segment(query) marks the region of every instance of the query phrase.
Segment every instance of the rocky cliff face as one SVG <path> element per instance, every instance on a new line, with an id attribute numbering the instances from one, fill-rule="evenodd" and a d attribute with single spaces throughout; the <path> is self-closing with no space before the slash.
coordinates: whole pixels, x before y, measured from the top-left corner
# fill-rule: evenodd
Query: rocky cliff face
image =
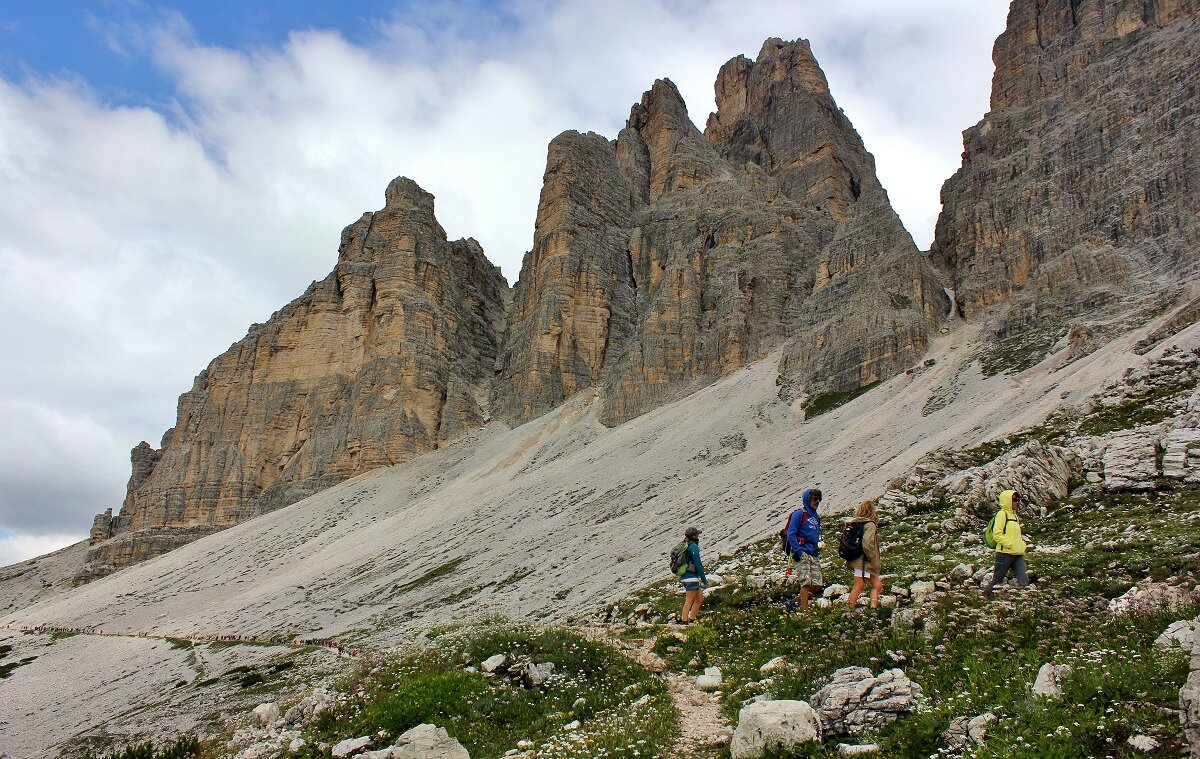
<path id="1" fill-rule="evenodd" d="M 496 410 L 520 421 L 539 415 L 582 387 L 594 386 L 605 394 L 605 422 L 623 421 L 786 344 L 785 384 L 800 383 L 811 393 L 858 388 L 907 368 L 926 347 L 931 329 L 948 310 L 948 299 L 891 208 L 860 138 L 835 103 L 806 42 L 767 41 L 755 62 L 739 56 L 723 67 L 716 84 L 718 109 L 702 134 L 691 122 L 675 85 L 662 79 L 636 104 L 616 141 L 568 132 L 552 142 L 532 251 L 524 262 L 495 387 Z"/>
<path id="2" fill-rule="evenodd" d="M 405 177 L 387 187 L 385 208 L 364 216 L 343 231 L 336 269 L 211 363 L 179 401 L 177 426 L 166 433 L 158 451 L 143 443 L 133 450 L 128 493 L 118 518 L 102 513 L 93 524 L 88 562 L 79 579 L 86 580 L 152 556 L 265 511 L 284 506 L 359 473 L 410 459 L 460 436 L 486 421 L 488 388 L 503 327 L 507 284 L 474 240 L 449 241 L 434 216 L 434 198 Z"/>
<path id="3" fill-rule="evenodd" d="M 1200 78 L 1200 5 L 1194 0 L 1014 0 L 1006 29 L 996 42 L 991 112 L 964 134 L 963 166 L 942 188 L 943 207 L 931 256 L 952 280 L 958 303 L 967 316 L 977 315 L 994 304 L 1011 305 L 999 328 L 1009 333 L 1036 321 L 1135 305 L 1197 271 L 1200 219 L 1196 185 L 1200 172 L 1198 89 Z"/>

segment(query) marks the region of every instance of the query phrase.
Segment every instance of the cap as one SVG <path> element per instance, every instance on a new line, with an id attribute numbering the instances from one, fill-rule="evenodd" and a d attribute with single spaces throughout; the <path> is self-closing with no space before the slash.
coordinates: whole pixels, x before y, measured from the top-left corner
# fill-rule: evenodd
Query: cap
<path id="1" fill-rule="evenodd" d="M 698 537 L 701 533 L 699 529 L 695 527 L 689 527 L 685 532 L 685 537 L 690 538 L 694 537 Z"/>

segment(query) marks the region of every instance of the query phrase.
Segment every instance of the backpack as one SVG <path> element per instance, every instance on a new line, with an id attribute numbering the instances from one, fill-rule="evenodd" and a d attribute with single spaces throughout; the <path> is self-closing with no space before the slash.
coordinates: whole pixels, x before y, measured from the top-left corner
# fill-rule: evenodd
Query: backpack
<path id="1" fill-rule="evenodd" d="M 790 548 L 787 537 L 788 527 L 790 524 L 791 517 L 795 512 L 794 510 L 788 517 L 783 529 L 779 531 L 780 545 L 780 551 L 784 553 L 789 558 L 793 558 L 793 553 Z M 802 512 L 801 521 L 799 526 L 802 530 L 806 520 L 809 516 L 807 512 L 800 509 Z M 800 540 L 802 544 L 804 540 L 801 536 Z"/>
<path id="2" fill-rule="evenodd" d="M 670 555 L 670 572 L 677 577 L 682 578 L 688 571 L 690 564 L 690 560 L 688 554 L 688 543 L 685 541 L 676 546 L 672 551 Z"/>
<path id="3" fill-rule="evenodd" d="M 983 533 L 983 540 L 987 548 L 995 550 L 998 546 L 994 531 L 996 519 L 1001 514 L 998 512 L 992 516 Z M 1007 520 L 1006 518 L 1005 531 L 1007 528 Z"/>
<path id="4" fill-rule="evenodd" d="M 863 539 L 866 521 L 852 521 L 846 525 L 842 532 L 839 542 L 838 553 L 841 558 L 847 561 L 855 560 L 864 556 Z"/>

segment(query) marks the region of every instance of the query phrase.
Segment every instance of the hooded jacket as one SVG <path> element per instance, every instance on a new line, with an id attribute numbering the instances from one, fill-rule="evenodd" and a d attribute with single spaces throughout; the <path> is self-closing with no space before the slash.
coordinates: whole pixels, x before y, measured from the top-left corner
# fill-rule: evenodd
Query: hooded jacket
<path id="1" fill-rule="evenodd" d="M 1000 493 L 999 500 L 1000 510 L 997 514 L 993 529 L 993 535 L 997 544 L 996 552 L 1019 556 L 1026 554 L 1026 544 L 1023 537 L 1020 522 L 1013 508 L 1012 501 L 1015 490 L 1005 490 Z"/>
<path id="2" fill-rule="evenodd" d="M 806 554 L 819 558 L 820 518 L 811 503 L 812 489 L 806 489 L 802 495 L 802 507 L 795 510 L 789 519 L 787 530 L 787 541 L 793 555 Z"/>

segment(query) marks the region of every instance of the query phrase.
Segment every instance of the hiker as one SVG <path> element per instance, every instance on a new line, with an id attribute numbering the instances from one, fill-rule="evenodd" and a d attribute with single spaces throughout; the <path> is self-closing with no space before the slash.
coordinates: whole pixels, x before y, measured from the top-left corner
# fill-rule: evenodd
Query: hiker
<path id="1" fill-rule="evenodd" d="M 998 497 L 1000 508 L 994 519 L 992 533 L 996 544 L 995 564 L 992 578 L 984 589 L 984 599 L 990 599 L 993 587 L 997 582 L 1003 582 L 1011 569 L 1019 586 L 1025 586 L 1029 582 L 1024 555 L 1026 551 L 1026 546 L 1017 514 L 1021 501 L 1019 494 L 1016 490 L 1003 490 Z"/>
<path id="2" fill-rule="evenodd" d="M 694 527 L 690 527 L 685 531 L 686 555 L 686 568 L 681 578 L 681 582 L 685 591 L 685 599 L 679 622 L 683 624 L 689 624 L 695 621 L 703 601 L 703 595 L 702 586 L 707 586 L 708 582 L 701 561 L 698 544 L 701 531 Z"/>
<path id="3" fill-rule="evenodd" d="M 847 568 L 853 571 L 854 578 L 852 588 L 846 602 L 852 607 L 856 606 L 866 580 L 871 581 L 870 609 L 878 608 L 878 601 L 882 590 L 880 544 L 878 529 L 878 520 L 875 502 L 871 500 L 866 500 L 860 503 L 850 524 L 862 523 L 861 534 L 861 554 L 858 558 L 847 560 Z"/>
<path id="4" fill-rule="evenodd" d="M 792 558 L 791 583 L 800 585 L 800 590 L 796 598 L 785 601 L 789 612 L 794 610 L 798 601 L 801 611 L 808 611 L 811 597 L 820 593 L 824 585 L 819 556 L 820 520 L 817 512 L 823 496 L 819 489 L 806 489 L 802 495 L 802 506 L 794 511 L 789 519 L 786 534 L 786 541 Z"/>

